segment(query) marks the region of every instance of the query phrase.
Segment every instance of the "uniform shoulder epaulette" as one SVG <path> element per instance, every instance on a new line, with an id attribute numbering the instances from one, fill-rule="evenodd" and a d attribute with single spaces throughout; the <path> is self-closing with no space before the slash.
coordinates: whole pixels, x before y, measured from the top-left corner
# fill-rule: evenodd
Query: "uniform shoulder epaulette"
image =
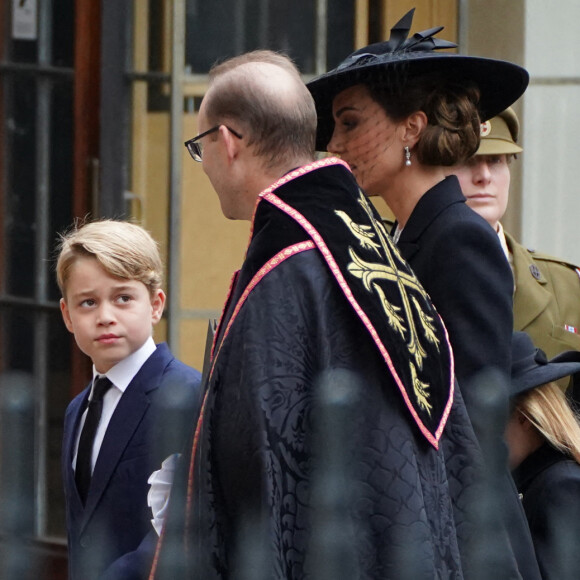
<path id="1" fill-rule="evenodd" d="M 556 257 L 529 249 L 528 250 L 535 261 L 542 262 L 564 267 L 573 270 L 578 276 L 580 279 L 580 267 L 573 263 L 569 261 L 562 258 Z"/>
<path id="2" fill-rule="evenodd" d="M 580 268 L 579 266 L 565 259 L 540 252 L 533 249 L 527 248 L 528 251 L 532 256 L 534 260 L 537 260 L 559 264 L 570 268 L 578 271 Z"/>

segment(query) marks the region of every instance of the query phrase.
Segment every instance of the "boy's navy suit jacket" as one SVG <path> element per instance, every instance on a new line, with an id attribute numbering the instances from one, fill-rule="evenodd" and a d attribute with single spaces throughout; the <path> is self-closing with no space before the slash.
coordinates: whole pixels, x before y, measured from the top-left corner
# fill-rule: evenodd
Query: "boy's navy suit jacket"
<path id="1" fill-rule="evenodd" d="M 201 374 L 174 358 L 164 342 L 158 346 L 133 379 L 120 399 L 108 426 L 95 467 L 86 503 L 84 508 L 77 490 L 72 464 L 79 423 L 87 404 L 90 385 L 69 404 L 65 417 L 62 459 L 62 468 L 66 502 L 69 560 L 69 578 L 73 580 L 146 578 L 156 544 L 156 534 L 151 525 L 152 514 L 147 504 L 149 485 L 147 481 L 153 471 L 159 469 L 162 461 L 171 454 L 181 452 L 195 427 L 199 411 Z"/>

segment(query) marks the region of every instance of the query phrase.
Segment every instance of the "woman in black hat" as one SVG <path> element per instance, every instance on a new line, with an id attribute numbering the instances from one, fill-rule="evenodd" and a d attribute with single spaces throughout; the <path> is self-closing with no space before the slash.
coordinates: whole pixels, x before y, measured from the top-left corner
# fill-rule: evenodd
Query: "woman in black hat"
<path id="1" fill-rule="evenodd" d="M 512 344 L 512 410 L 506 431 L 510 464 L 530 527 L 543 579 L 574 580 L 580 579 L 580 557 L 577 551 L 580 540 L 580 427 L 564 393 L 555 381 L 575 374 L 575 382 L 580 381 L 580 351 L 567 351 L 548 361 L 544 351 L 535 347 L 528 334 L 515 331 Z"/>
<path id="2" fill-rule="evenodd" d="M 393 235 L 401 252 L 428 293 L 446 325 L 454 354 L 456 375 L 469 413 L 478 437 L 487 439 L 488 424 L 470 385 L 482 371 L 492 367 L 499 370 L 507 381 L 510 374 L 510 350 L 513 321 L 512 301 L 513 279 L 496 234 L 485 220 L 468 208 L 456 177 L 446 177 L 446 168 L 466 160 L 476 152 L 479 144 L 480 122 L 499 113 L 521 96 L 528 83 L 528 72 L 509 62 L 434 51 L 457 46 L 433 37 L 442 27 L 420 32 L 409 38 L 413 9 L 393 27 L 388 41 L 371 45 L 354 52 L 335 69 L 308 83 L 316 104 L 318 116 L 317 149 L 337 154 L 349 164 L 362 189 L 369 195 L 381 195 L 396 217 Z M 504 464 L 498 513 L 503 520 L 521 576 L 526 580 L 539 578 L 527 523 L 507 467 L 501 428 L 495 428 L 488 458 L 490 465 Z M 508 394 L 503 390 L 503 406 L 507 413 Z"/>

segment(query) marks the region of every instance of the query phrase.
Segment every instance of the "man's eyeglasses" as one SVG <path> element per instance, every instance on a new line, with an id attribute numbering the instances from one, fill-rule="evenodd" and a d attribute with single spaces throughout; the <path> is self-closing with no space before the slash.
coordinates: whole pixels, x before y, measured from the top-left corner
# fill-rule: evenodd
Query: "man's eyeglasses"
<path id="1" fill-rule="evenodd" d="M 216 131 L 218 131 L 222 124 L 217 125 L 210 129 L 185 142 L 184 144 L 193 159 L 197 162 L 202 162 L 202 154 L 203 148 L 200 139 Z M 241 135 L 230 127 L 226 126 L 229 132 L 233 134 L 236 138 L 242 139 L 242 135 Z"/>

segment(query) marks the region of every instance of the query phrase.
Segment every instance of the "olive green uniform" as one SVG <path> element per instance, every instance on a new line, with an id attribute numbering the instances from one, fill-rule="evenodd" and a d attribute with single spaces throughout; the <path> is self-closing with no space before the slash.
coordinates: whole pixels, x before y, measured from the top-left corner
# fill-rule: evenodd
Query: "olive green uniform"
<path id="1" fill-rule="evenodd" d="M 564 260 L 530 250 L 515 241 L 509 234 L 505 233 L 507 245 L 512 256 L 515 281 L 514 310 L 514 330 L 523 330 L 531 336 L 535 345 L 545 351 L 549 359 L 566 350 L 580 350 L 580 274 L 576 266 Z"/>

